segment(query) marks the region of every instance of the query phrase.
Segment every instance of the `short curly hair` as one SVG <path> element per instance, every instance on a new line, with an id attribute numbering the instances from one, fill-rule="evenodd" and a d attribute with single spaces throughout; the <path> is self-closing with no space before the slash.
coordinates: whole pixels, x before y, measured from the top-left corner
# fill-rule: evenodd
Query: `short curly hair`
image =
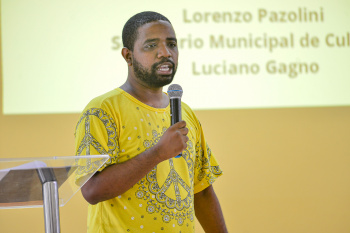
<path id="1" fill-rule="evenodd" d="M 137 38 L 138 32 L 137 33 L 138 28 L 148 23 L 160 20 L 166 21 L 170 23 L 169 19 L 164 16 L 163 15 L 156 12 L 149 11 L 145 11 L 137 14 L 131 17 L 126 23 L 123 28 L 122 34 L 122 38 L 123 46 L 127 48 L 132 51 L 134 50 L 134 44 Z"/>

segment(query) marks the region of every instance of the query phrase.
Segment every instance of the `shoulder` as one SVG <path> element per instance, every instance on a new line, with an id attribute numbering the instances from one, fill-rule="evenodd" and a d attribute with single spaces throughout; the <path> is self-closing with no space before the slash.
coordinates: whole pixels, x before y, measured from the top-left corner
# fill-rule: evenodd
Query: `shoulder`
<path id="1" fill-rule="evenodd" d="M 190 122 L 197 127 L 201 124 L 200 123 L 195 113 L 190 106 L 183 102 L 182 103 L 182 119 L 186 121 L 187 123 L 191 123 Z"/>
<path id="2" fill-rule="evenodd" d="M 79 119 L 76 126 L 76 132 L 80 131 L 85 132 L 87 126 L 91 132 L 96 129 L 105 128 L 107 133 L 112 129 L 115 131 L 117 123 L 117 108 L 118 102 L 122 95 L 122 90 L 118 88 L 96 97 L 89 102 L 80 115 Z"/>
<path id="3" fill-rule="evenodd" d="M 181 102 L 182 113 L 185 114 L 183 113 L 193 116 L 195 116 L 194 112 L 191 107 L 184 102 Z"/>
<path id="4" fill-rule="evenodd" d="M 93 99 L 88 103 L 83 112 L 87 111 L 89 109 L 96 108 L 100 108 L 104 109 L 107 106 L 118 100 L 122 95 L 122 90 L 118 88 L 117 88 L 115 89 L 114 89 Z"/>
<path id="5" fill-rule="evenodd" d="M 115 89 L 110 91 L 91 100 L 86 106 L 80 115 L 79 120 L 77 126 L 88 117 L 90 121 L 97 118 L 106 123 L 113 125 L 116 123 L 116 117 L 119 110 L 119 106 L 120 100 L 122 97 L 122 90 L 118 88 Z"/>

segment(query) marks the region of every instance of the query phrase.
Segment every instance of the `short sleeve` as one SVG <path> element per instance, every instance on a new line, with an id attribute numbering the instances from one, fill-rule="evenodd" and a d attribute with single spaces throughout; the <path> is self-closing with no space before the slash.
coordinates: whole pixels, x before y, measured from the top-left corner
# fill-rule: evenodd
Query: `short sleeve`
<path id="1" fill-rule="evenodd" d="M 117 137 L 118 133 L 116 125 L 114 119 L 106 111 L 101 108 L 90 108 L 81 115 L 76 127 L 75 136 L 75 144 L 76 156 L 87 155 L 109 155 L 109 160 L 98 170 L 101 171 L 107 166 L 117 163 L 119 152 L 118 138 Z M 94 162 L 88 159 L 84 162 L 80 162 L 80 166 L 78 170 L 76 180 L 90 173 L 101 165 L 97 162 L 99 161 Z"/>
<path id="2" fill-rule="evenodd" d="M 194 193 L 197 193 L 203 190 L 215 182 L 216 179 L 223 174 L 223 172 L 220 167 L 215 157 L 212 153 L 210 148 L 207 143 L 204 137 L 203 131 L 201 125 L 198 130 L 200 134 L 196 143 L 196 153 L 195 166 L 194 189 Z"/>

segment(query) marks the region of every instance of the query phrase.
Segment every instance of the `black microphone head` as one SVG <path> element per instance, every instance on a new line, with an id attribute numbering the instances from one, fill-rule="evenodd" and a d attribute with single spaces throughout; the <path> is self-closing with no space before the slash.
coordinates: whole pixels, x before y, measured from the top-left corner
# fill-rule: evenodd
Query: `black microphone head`
<path id="1" fill-rule="evenodd" d="M 180 98 L 182 97 L 183 91 L 181 86 L 177 84 L 172 84 L 168 87 L 168 91 L 167 91 L 169 98 Z"/>

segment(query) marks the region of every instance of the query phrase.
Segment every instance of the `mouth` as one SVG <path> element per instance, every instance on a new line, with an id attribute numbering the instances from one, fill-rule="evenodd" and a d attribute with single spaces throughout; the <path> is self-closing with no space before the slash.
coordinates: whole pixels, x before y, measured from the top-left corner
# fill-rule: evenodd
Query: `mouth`
<path id="1" fill-rule="evenodd" d="M 157 66 L 156 70 L 158 74 L 164 75 L 168 75 L 172 74 L 173 68 L 173 64 L 169 63 L 170 62 L 166 62 L 164 63 L 163 63 L 158 66 Z"/>

